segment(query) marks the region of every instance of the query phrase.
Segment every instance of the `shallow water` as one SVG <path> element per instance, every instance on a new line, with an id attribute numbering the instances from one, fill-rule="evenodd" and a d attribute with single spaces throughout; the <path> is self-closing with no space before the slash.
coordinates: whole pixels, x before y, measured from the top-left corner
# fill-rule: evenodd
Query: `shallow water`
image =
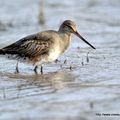
<path id="1" fill-rule="evenodd" d="M 56 0 L 50 1 L 46 0 L 44 4 L 45 6 L 44 10 L 45 24 L 40 26 L 38 23 L 38 17 L 40 10 L 39 6 L 40 1 L 38 0 L 35 1 L 31 0 L 3 0 L 5 1 L 0 0 L 0 48 L 1 48 L 29 34 L 35 33 L 47 29 L 57 29 L 61 22 L 66 19 L 71 19 L 76 21 L 78 27 L 78 31 L 92 44 L 98 49 L 92 50 L 85 44 L 76 37 L 73 37 L 73 40 L 69 49 L 64 55 L 59 58 L 60 62 L 56 63 L 52 63 L 44 66 L 44 75 L 35 75 L 33 71 L 33 67 L 22 63 L 19 64 L 20 72 L 19 74 L 15 74 L 14 71 L 16 61 L 6 59 L 2 55 L 0 58 L 0 120 L 20 120 L 27 119 L 31 120 L 34 119 L 38 120 L 42 119 L 49 120 L 53 119 L 56 120 L 65 120 L 69 119 L 80 120 L 102 120 L 107 119 L 112 120 L 116 120 L 120 119 L 120 59 L 120 40 L 120 15 L 119 17 L 120 9 L 120 1 L 118 0 L 77 0 L 77 2 L 73 0 L 66 0 L 62 2 Z M 110 114 L 112 115 L 107 116 L 106 116 L 101 113 Z M 64 60 L 68 61 L 64 64 Z M 119 115 L 114 115 L 112 116 L 113 113 Z M 88 59 L 86 58 L 88 53 Z M 72 66 L 72 70 L 70 69 Z"/>

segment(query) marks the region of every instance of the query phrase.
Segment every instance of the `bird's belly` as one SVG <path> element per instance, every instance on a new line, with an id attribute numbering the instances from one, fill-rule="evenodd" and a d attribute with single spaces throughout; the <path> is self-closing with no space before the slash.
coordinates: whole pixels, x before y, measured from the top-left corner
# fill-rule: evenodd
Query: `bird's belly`
<path id="1" fill-rule="evenodd" d="M 55 61 L 60 55 L 61 53 L 59 49 L 59 48 L 55 49 L 54 49 L 50 51 L 47 59 L 49 63 L 50 62 Z"/>

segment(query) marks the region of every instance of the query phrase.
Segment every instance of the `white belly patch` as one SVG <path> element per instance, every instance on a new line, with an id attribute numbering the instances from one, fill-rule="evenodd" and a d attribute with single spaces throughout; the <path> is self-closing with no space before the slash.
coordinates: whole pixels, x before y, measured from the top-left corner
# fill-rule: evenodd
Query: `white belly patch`
<path id="1" fill-rule="evenodd" d="M 49 52 L 48 61 L 50 62 L 54 61 L 59 57 L 60 53 L 60 52 L 59 48 L 55 47 L 57 48 L 53 49 Z"/>

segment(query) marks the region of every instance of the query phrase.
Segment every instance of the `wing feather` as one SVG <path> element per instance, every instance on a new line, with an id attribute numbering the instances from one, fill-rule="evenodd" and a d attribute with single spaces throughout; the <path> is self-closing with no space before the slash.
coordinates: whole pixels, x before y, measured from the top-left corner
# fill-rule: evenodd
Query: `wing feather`
<path id="1" fill-rule="evenodd" d="M 47 53 L 49 50 L 50 44 L 51 46 L 52 41 L 50 37 L 46 37 L 42 35 L 42 36 L 39 34 L 33 34 L 35 35 L 31 35 L 24 38 L 8 46 L 3 48 L 2 50 L 4 50 L 6 54 L 17 54 L 19 56 L 23 57 L 27 57 L 31 58 L 32 57 L 36 57 L 43 54 Z"/>

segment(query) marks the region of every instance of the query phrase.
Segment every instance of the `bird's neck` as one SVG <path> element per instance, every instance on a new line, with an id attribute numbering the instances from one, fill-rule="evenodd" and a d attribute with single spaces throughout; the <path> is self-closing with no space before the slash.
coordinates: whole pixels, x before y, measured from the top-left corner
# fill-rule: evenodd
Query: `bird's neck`
<path id="1" fill-rule="evenodd" d="M 66 35 L 71 36 L 71 34 L 67 29 L 63 29 L 61 26 L 58 31 L 58 32 Z"/>
<path id="2" fill-rule="evenodd" d="M 61 51 L 62 49 L 61 53 L 64 53 L 67 48 L 69 47 L 71 40 L 71 33 L 65 32 L 61 31 L 63 32 L 57 31 L 60 32 L 61 42 L 61 49 L 62 47 Z"/>

